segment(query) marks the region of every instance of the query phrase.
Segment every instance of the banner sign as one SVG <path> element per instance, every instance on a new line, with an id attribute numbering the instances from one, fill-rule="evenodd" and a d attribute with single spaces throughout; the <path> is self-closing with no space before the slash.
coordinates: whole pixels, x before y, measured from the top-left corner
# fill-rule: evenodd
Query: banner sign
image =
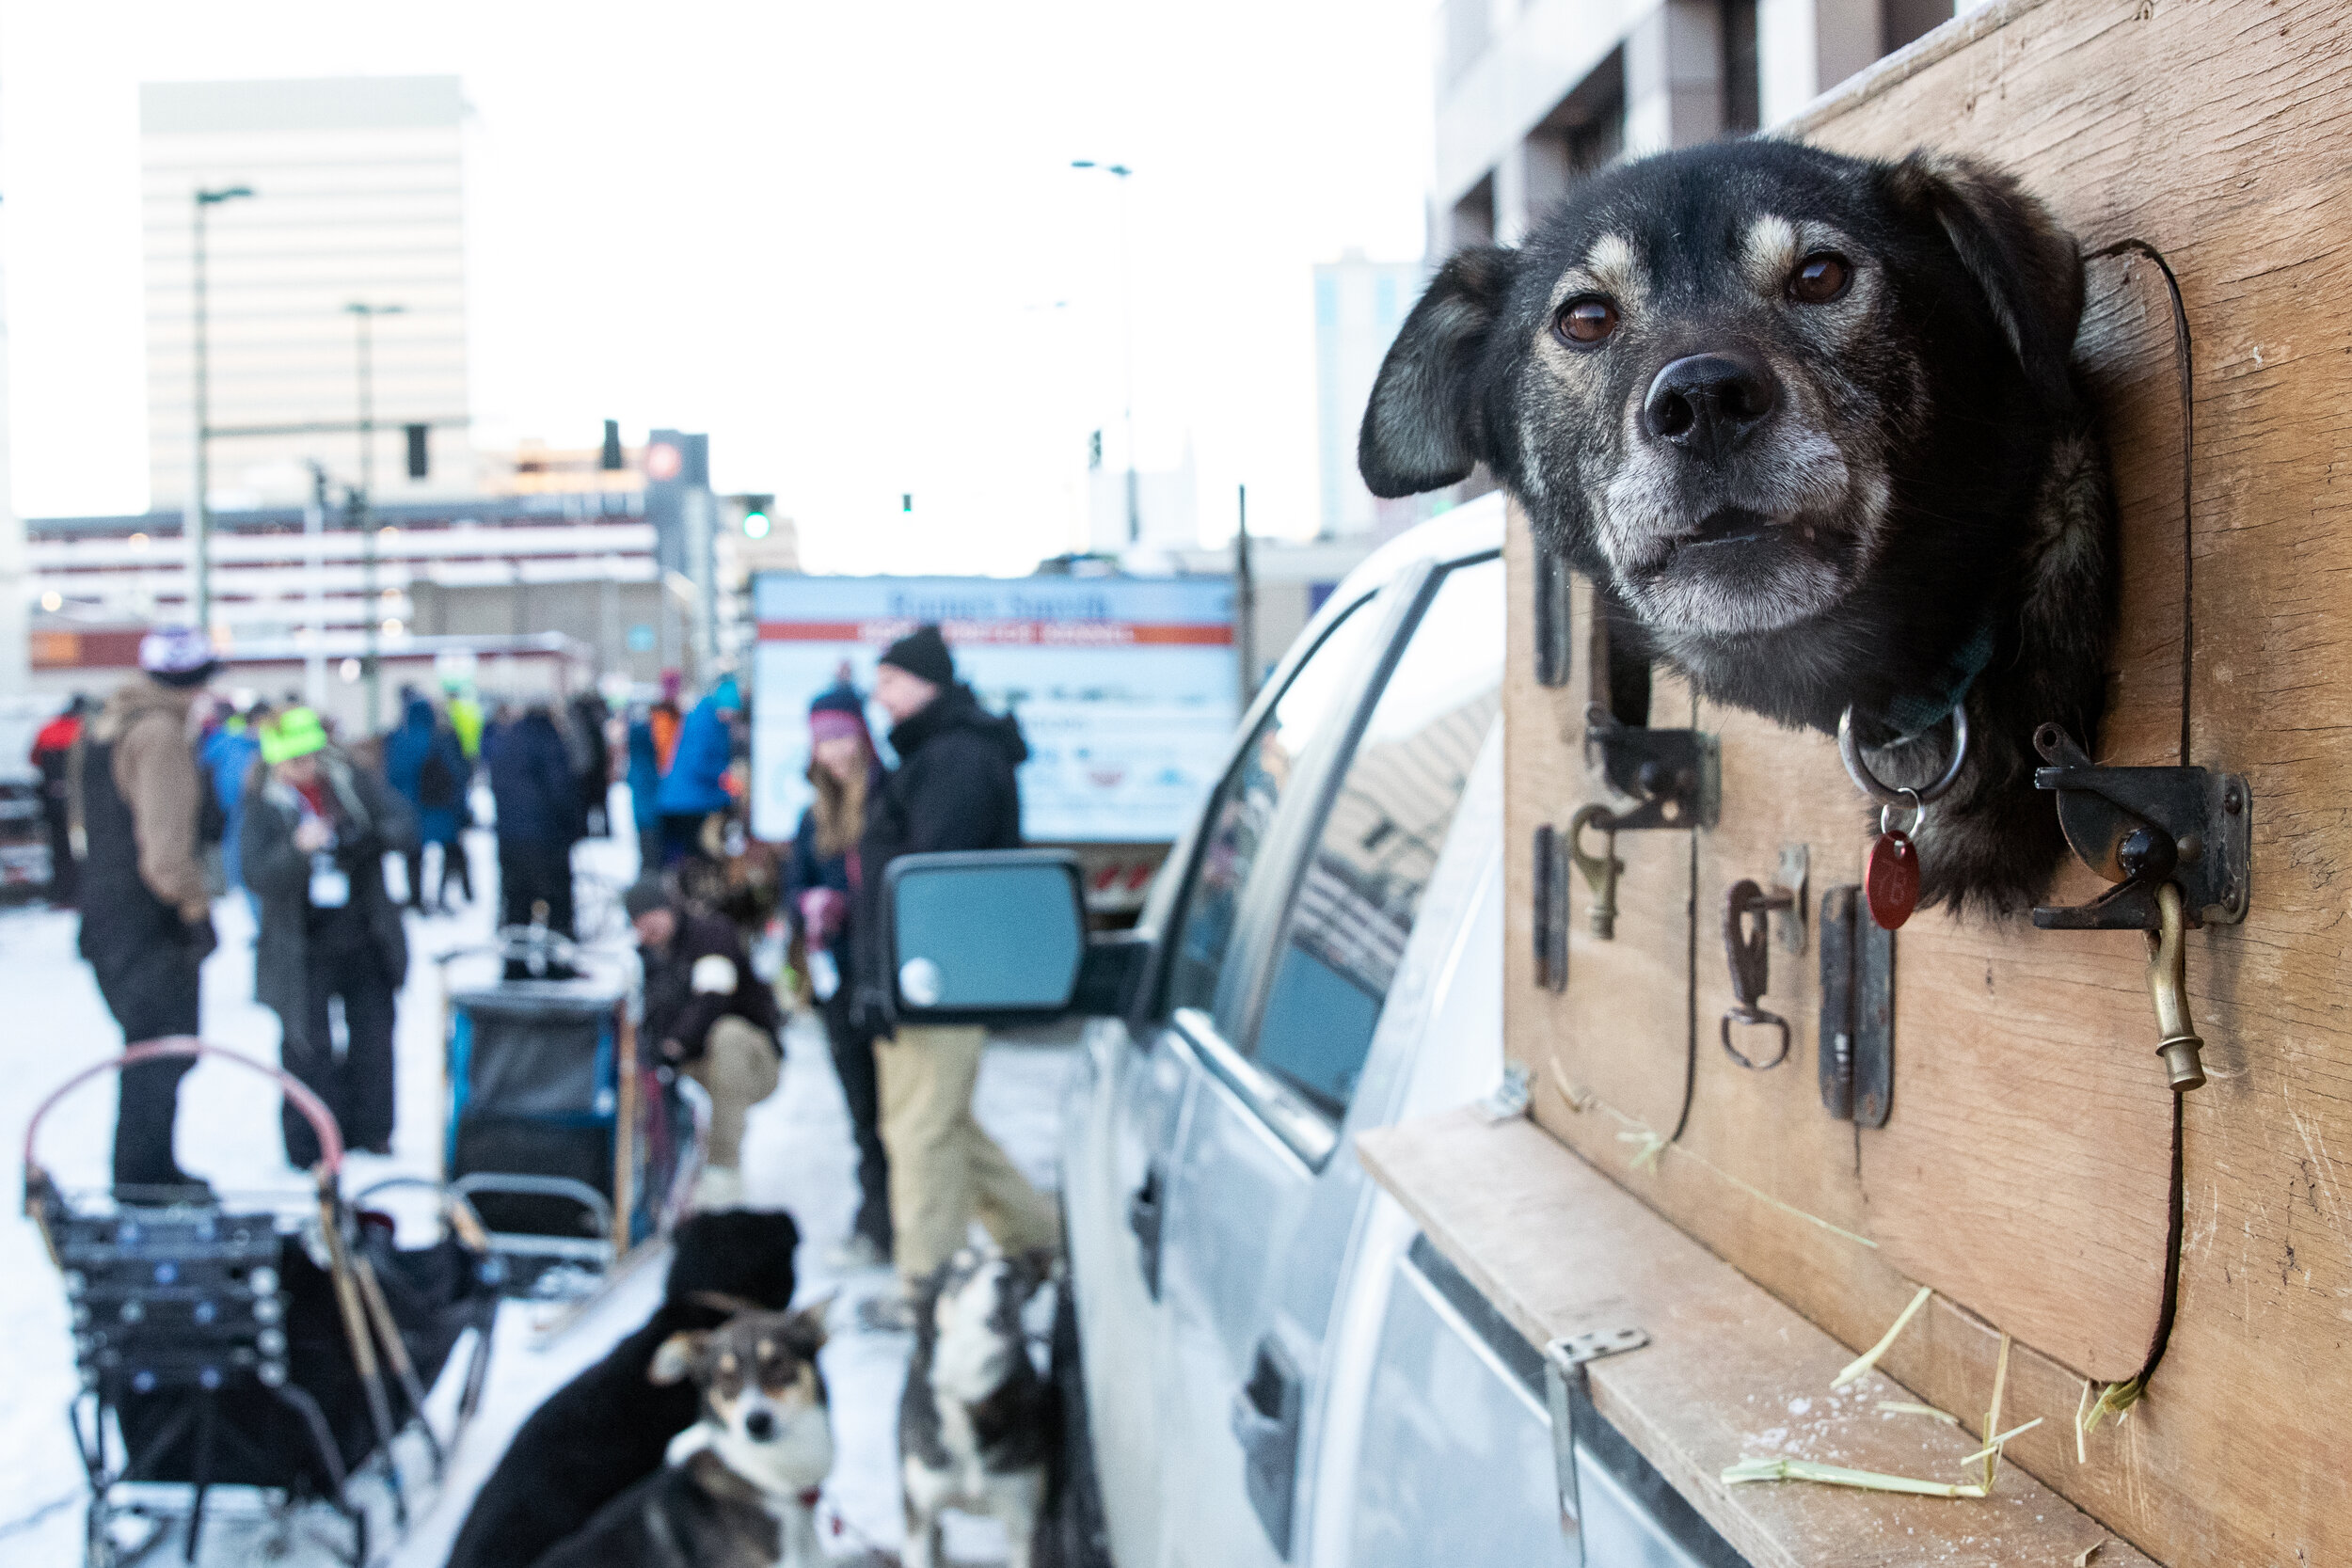
<path id="1" fill-rule="evenodd" d="M 807 704 L 843 673 L 869 694 L 878 656 L 893 641 L 929 621 L 939 625 L 963 678 L 989 710 L 1016 715 L 1031 754 L 1020 771 L 1025 837 L 1035 842 L 1165 842 L 1179 834 L 1208 792 L 1238 719 L 1232 588 L 1227 578 L 834 578 L 769 572 L 755 578 L 753 607 L 759 636 L 754 668 L 753 832 L 770 842 L 791 838 L 809 801 Z M 866 719 L 886 763 L 889 717 L 869 705 Z"/>

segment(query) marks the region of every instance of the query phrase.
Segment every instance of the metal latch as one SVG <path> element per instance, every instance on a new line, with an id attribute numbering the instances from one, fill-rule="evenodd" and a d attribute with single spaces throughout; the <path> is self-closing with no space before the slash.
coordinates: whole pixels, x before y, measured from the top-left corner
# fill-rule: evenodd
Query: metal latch
<path id="1" fill-rule="evenodd" d="M 1583 1333 L 1549 1341 L 1544 1352 L 1547 1391 L 1563 1532 L 1579 1538 L 1581 1549 L 1581 1515 L 1576 1452 L 1577 1407 L 1590 1408 L 1589 1385 L 1586 1369 L 1591 1361 L 1647 1346 L 1650 1336 L 1639 1327 Z"/>
<path id="2" fill-rule="evenodd" d="M 1533 857 L 1532 928 L 1535 984 L 1556 993 L 1565 990 L 1567 978 L 1568 862 L 1568 840 L 1549 823 L 1538 824 L 1534 833 Z"/>
<path id="3" fill-rule="evenodd" d="M 2059 824 L 2070 846 L 2086 865 L 2116 886 L 2087 905 L 2036 908 L 2033 922 L 2041 928 L 2161 930 L 2163 923 L 2155 890 L 2167 881 L 2179 885 L 2187 926 L 2239 923 L 2247 912 L 2249 891 L 2251 794 L 2244 776 L 2188 767 L 2111 768 L 2095 766 L 2065 729 L 2047 722 L 2035 731 L 2035 747 L 2050 765 L 2035 770 L 2036 788 L 2056 792 Z"/>
<path id="4" fill-rule="evenodd" d="M 1598 766 L 1612 791 L 1639 802 L 1626 811 L 1612 811 L 1609 831 L 1620 832 L 1654 829 L 1683 830 L 1713 826 L 1717 812 L 1720 772 L 1719 752 L 1714 737 L 1697 730 L 1634 727 L 1620 723 L 1603 705 L 1596 703 L 1587 709 L 1584 746 L 1587 767 Z"/>
<path id="5" fill-rule="evenodd" d="M 1539 541 L 1535 546 L 1533 603 L 1534 677 L 1539 688 L 1558 688 L 1569 679 L 1571 658 L 1570 616 L 1571 575 L 1565 557 Z"/>
<path id="6" fill-rule="evenodd" d="M 1820 905 L 1820 995 L 1819 1082 L 1823 1107 L 1833 1117 L 1873 1130 L 1884 1126 L 1891 1105 L 1895 935 L 1869 917 L 1858 885 L 1845 884 L 1824 889 Z"/>

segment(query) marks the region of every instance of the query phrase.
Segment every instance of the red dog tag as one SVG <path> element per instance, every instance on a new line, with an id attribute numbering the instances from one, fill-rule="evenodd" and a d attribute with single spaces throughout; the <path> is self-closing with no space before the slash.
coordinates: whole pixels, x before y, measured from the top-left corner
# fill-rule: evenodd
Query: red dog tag
<path id="1" fill-rule="evenodd" d="M 1870 915 L 1878 926 L 1889 931 L 1901 927 L 1916 908 L 1920 887 L 1920 863 L 1915 847 L 1908 835 L 1898 830 L 1883 831 L 1873 842 L 1867 855 L 1864 886 Z"/>

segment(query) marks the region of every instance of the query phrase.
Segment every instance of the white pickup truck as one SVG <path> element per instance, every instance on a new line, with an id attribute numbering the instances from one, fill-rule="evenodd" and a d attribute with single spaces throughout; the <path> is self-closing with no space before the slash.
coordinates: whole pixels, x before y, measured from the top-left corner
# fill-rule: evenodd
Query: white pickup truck
<path id="1" fill-rule="evenodd" d="M 1502 508 L 1491 497 L 1401 535 L 1355 570 L 1301 636 L 1244 721 L 1216 790 L 1154 885 L 1134 933 L 1086 943 L 1069 873 L 1047 852 L 923 858 L 892 867 L 902 1013 L 939 1020 L 1090 1015 L 1064 1120 L 1061 1170 L 1084 1406 L 1073 1461 L 1100 1512 L 1098 1543 L 1120 1568 L 1421 1568 L 1429 1564 L 1718 1564 L 1742 1560 L 1587 1405 L 1578 1417 L 1572 1494 L 1556 1463 L 1540 1355 L 1435 1250 L 1354 1159 L 1354 1133 L 1475 1101 L 1501 1080 L 1503 917 L 1500 690 L 1503 653 Z"/>

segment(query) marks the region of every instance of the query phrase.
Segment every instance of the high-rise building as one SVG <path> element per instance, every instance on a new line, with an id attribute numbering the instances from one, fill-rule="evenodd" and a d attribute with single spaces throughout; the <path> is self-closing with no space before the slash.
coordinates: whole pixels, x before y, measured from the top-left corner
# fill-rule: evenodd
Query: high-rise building
<path id="1" fill-rule="evenodd" d="M 1357 463 L 1358 435 L 1362 416 L 1382 360 L 1421 289 L 1424 276 L 1422 262 L 1375 262 L 1353 249 L 1337 261 L 1313 267 L 1320 483 L 1320 534 L 1327 538 L 1392 533 L 1422 519 L 1427 509 L 1417 497 L 1387 501 L 1373 496 L 1360 479 Z"/>
<path id="2" fill-rule="evenodd" d="M 463 421 L 469 412 L 463 230 L 462 95 L 454 76 L 146 84 L 141 90 L 151 506 L 176 510 L 189 499 L 195 448 L 193 293 L 198 193 L 251 192 L 203 205 L 210 422 L 215 430 L 338 424 L 347 428 L 215 436 L 209 490 L 219 509 L 297 503 L 311 492 L 311 462 L 323 464 L 336 487 L 358 483 L 358 335 L 372 334 L 374 496 L 389 502 L 473 490 L 475 484 Z M 407 478 L 405 424 L 430 422 L 428 481 Z M 354 304 L 380 312 L 361 321 Z"/>
<path id="3" fill-rule="evenodd" d="M 1622 155 L 1647 153 L 1773 126 L 1841 81 L 1984 0 L 1656 0 L 1651 4 L 1603 4 L 1598 0 L 1443 0 L 1438 10 L 1435 181 L 1429 233 L 1438 257 L 1465 244 L 1515 243 L 1579 178 Z"/>

